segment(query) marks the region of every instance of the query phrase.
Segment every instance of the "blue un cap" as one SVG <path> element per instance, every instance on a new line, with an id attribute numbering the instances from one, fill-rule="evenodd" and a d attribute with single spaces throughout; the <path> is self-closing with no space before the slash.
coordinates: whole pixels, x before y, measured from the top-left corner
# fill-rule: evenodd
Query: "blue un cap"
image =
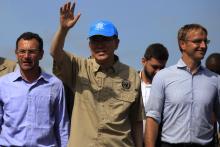
<path id="1" fill-rule="evenodd" d="M 91 25 L 88 35 L 88 37 L 91 37 L 95 35 L 100 35 L 108 37 L 111 37 L 115 35 L 116 36 L 118 36 L 118 33 L 116 28 L 111 22 L 102 20 L 100 20 L 96 22 Z"/>

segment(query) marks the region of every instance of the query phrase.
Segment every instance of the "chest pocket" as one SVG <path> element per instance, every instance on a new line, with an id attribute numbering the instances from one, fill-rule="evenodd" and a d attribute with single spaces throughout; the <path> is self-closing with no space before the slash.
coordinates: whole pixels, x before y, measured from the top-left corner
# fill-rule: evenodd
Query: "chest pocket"
<path id="1" fill-rule="evenodd" d="M 49 95 L 45 96 L 40 95 L 35 97 L 34 98 L 36 110 L 35 112 L 36 118 L 36 122 L 38 127 L 41 128 L 48 128 L 51 126 L 48 124 L 52 123 L 49 121 L 52 121 L 50 117 L 53 114 L 51 114 L 53 110 L 52 109 L 52 103 L 53 103 Z"/>
<path id="2" fill-rule="evenodd" d="M 135 100 L 137 93 L 134 89 L 135 88 L 130 87 L 129 89 L 124 89 L 121 84 L 121 81 L 117 81 L 113 83 L 113 89 L 115 94 L 113 96 L 109 101 L 110 113 L 110 120 L 114 122 L 115 121 L 120 121 L 126 119 L 129 113 L 129 111 L 132 105 L 135 101 Z"/>
<path id="3" fill-rule="evenodd" d="M 88 101 L 90 98 L 92 93 L 94 93 L 93 90 L 93 89 L 89 80 L 85 78 L 82 77 L 79 81 L 77 85 L 77 88 L 76 89 L 79 94 L 83 97 L 82 101 L 87 102 L 88 102 Z"/>
<path id="4" fill-rule="evenodd" d="M 85 110 L 89 110 L 89 111 L 93 109 L 94 107 L 94 103 L 95 99 L 97 96 L 96 97 L 97 92 L 95 90 L 92 86 L 90 81 L 89 80 L 89 79 L 82 77 L 81 76 L 76 85 L 76 93 L 77 95 L 75 97 L 75 102 L 78 106 L 79 107 L 81 108 L 79 109 Z"/>

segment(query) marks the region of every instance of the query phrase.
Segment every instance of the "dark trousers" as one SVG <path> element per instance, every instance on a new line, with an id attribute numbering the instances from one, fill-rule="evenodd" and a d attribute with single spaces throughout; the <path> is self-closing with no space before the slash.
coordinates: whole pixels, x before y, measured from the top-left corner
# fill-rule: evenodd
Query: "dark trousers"
<path id="1" fill-rule="evenodd" d="M 171 144 L 166 142 L 162 142 L 161 145 L 161 147 L 213 147 L 212 143 L 206 144 L 208 145 L 202 145 L 194 143 L 183 143 Z"/>

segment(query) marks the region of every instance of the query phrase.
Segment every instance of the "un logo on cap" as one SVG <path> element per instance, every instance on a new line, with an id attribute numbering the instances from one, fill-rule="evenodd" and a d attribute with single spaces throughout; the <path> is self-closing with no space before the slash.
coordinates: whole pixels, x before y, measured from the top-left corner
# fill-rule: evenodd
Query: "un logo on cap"
<path id="1" fill-rule="evenodd" d="M 104 29 L 104 23 L 100 22 L 97 24 L 96 25 L 96 30 L 100 30 Z"/>

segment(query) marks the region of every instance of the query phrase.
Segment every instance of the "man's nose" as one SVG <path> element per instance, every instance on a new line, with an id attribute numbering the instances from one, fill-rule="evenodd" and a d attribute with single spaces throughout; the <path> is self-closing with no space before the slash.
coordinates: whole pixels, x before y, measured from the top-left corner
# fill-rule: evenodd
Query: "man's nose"
<path id="1" fill-rule="evenodd" d="M 206 48 L 207 47 L 207 43 L 204 41 L 203 40 L 200 44 L 201 49 L 202 48 Z"/>
<path id="2" fill-rule="evenodd" d="M 26 52 L 25 50 L 24 57 L 26 58 L 30 57 L 30 54 L 28 50 Z"/>

